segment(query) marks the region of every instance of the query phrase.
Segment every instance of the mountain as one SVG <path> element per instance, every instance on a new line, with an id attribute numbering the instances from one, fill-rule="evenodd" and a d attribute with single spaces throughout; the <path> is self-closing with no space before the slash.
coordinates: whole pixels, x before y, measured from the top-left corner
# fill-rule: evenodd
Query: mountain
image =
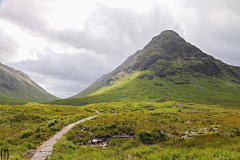
<path id="1" fill-rule="evenodd" d="M 42 88 L 33 81 L 24 73 L 20 71 L 7 66 L 0 63 L 0 104 L 24 104 L 28 102 L 46 102 L 55 100 L 60 99 L 48 93 Z"/>
<path id="2" fill-rule="evenodd" d="M 128 102 L 131 101 L 140 101 L 144 100 L 157 102 L 169 100 L 213 104 L 238 105 L 240 101 L 238 97 L 240 96 L 240 67 L 232 66 L 222 62 L 203 52 L 195 46 L 187 42 L 175 32 L 171 30 L 167 30 L 152 38 L 152 39 L 143 49 L 138 51 L 130 57 L 112 72 L 103 76 L 82 92 L 69 99 L 57 101 L 52 103 L 61 103 L 75 105 L 81 105 L 89 103 L 120 101 Z"/>

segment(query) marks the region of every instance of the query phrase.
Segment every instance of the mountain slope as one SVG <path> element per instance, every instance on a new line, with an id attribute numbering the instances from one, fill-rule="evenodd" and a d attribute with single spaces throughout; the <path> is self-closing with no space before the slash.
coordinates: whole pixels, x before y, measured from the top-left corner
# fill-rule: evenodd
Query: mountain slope
<path id="1" fill-rule="evenodd" d="M 99 79 L 93 84 L 81 93 L 76 95 L 73 99 L 62 100 L 54 103 L 62 103 L 76 105 L 78 104 L 93 103 L 105 101 L 138 101 L 143 100 L 158 101 L 173 100 L 217 104 L 229 104 L 234 105 L 239 103 L 238 97 L 240 96 L 240 67 L 237 67 L 226 64 L 201 51 L 201 50 L 187 42 L 175 32 L 168 29 L 152 39 L 143 49 L 138 51 L 127 59 L 127 60 L 112 72 Z"/>
<path id="2" fill-rule="evenodd" d="M 59 99 L 58 98 L 48 93 L 42 88 L 33 81 L 24 73 L 7 66 L 0 63 L 0 104 L 23 104 L 31 101 L 34 102 L 46 102 L 51 101 Z"/>

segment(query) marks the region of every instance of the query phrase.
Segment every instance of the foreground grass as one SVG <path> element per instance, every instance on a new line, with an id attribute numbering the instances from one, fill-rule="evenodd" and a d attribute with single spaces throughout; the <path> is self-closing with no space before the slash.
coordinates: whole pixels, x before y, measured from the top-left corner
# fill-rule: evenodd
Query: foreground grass
<path id="1" fill-rule="evenodd" d="M 132 147 L 127 150 L 122 149 L 117 147 L 110 147 L 106 149 L 99 148 L 87 146 L 88 147 L 79 147 L 75 149 L 61 149 L 61 146 L 58 145 L 58 150 L 54 149 L 55 154 L 51 156 L 53 160 L 66 159 L 71 159 L 75 160 L 80 159 L 93 159 L 97 160 L 102 159 L 109 159 L 113 160 L 118 159 L 143 159 L 170 160 L 179 159 L 184 160 L 191 159 L 212 160 L 210 159 L 219 160 L 234 160 L 234 159 L 238 160 L 240 157 L 239 150 L 239 146 L 235 144 L 240 140 L 239 138 L 233 138 L 235 139 L 227 143 L 233 146 L 229 147 L 224 147 L 221 145 L 216 148 L 211 147 L 201 148 L 187 147 L 177 148 L 173 145 L 174 146 L 166 146 L 162 144 L 148 145 L 141 145 L 141 144 L 137 147 Z M 191 143 L 191 140 L 186 140 L 185 143 Z M 200 139 L 204 140 L 204 136 Z M 210 138 L 206 138 L 205 140 L 208 139 Z M 221 142 L 221 138 L 220 140 L 219 142 Z M 231 142 L 234 141 L 234 143 Z"/>
<path id="2" fill-rule="evenodd" d="M 102 113 L 96 119 L 82 123 L 75 127 L 67 134 L 54 146 L 54 150 L 51 159 L 140 159 L 166 159 L 164 160 L 179 159 L 240 159 L 240 147 L 239 143 L 240 139 L 240 125 L 239 121 L 240 111 L 236 109 L 226 109 L 216 106 L 202 105 L 190 103 L 167 102 L 161 103 L 150 102 L 152 106 L 145 102 L 123 103 L 119 102 L 117 103 L 107 103 L 91 104 L 83 107 L 83 109 L 91 113 L 97 110 Z M 95 138 L 99 139 L 109 137 L 110 139 L 109 145 L 105 148 L 96 146 L 92 147 L 87 142 Z M 123 134 L 134 135 L 134 139 L 127 139 L 115 138 L 111 135 L 124 135 Z M 81 128 L 85 128 L 84 132 Z"/>
<path id="3" fill-rule="evenodd" d="M 35 149 L 43 142 L 67 125 L 85 117 L 96 114 L 96 110 L 100 112 L 97 118 L 80 124 L 74 127 L 64 136 L 60 140 L 54 147 L 53 154 L 50 159 L 142 159 L 207 159 L 240 159 L 240 147 L 239 143 L 240 139 L 240 122 L 239 118 L 240 114 L 240 109 L 231 108 L 224 108 L 220 106 L 178 102 L 170 101 L 160 103 L 143 101 L 127 103 L 118 102 L 90 104 L 85 106 L 72 106 L 52 105 L 32 103 L 22 106 L 12 106 L 8 105 L 0 106 L 0 149 L 7 148 L 10 152 L 10 159 L 28 159 L 28 153 Z M 103 148 L 96 145 L 93 148 L 88 142 L 93 139 L 101 139 L 104 137 L 109 139 L 109 143 L 107 147 Z M 127 139 L 114 137 L 114 135 L 126 135 L 134 135 L 134 138 Z"/>
<path id="4" fill-rule="evenodd" d="M 65 126 L 76 121 L 89 116 L 92 113 L 82 110 L 81 108 L 69 106 L 58 106 L 46 105 L 34 103 L 29 103 L 23 106 L 13 105 L 0 105 L 0 116 L 1 114 L 0 123 L 0 149 L 9 149 L 11 159 L 27 159 L 26 151 L 29 150 L 35 149 L 44 141 L 48 139 Z"/>

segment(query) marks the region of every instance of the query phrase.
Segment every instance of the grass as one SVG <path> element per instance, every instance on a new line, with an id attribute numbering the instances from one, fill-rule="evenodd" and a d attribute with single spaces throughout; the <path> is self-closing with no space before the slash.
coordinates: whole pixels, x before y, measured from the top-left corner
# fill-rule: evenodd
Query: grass
<path id="1" fill-rule="evenodd" d="M 239 135 L 240 121 L 239 123 L 240 109 L 221 108 L 221 106 L 196 104 L 192 103 L 184 103 L 169 101 L 160 103 L 148 102 L 154 106 L 145 105 L 146 102 L 122 103 L 123 102 L 113 103 L 108 103 L 90 104 L 82 108 L 91 113 L 97 110 L 103 113 L 96 118 L 90 121 L 85 122 L 76 126 L 67 134 L 54 146 L 54 150 L 51 159 L 167 159 L 224 159 L 240 159 L 240 147 L 238 143 L 240 139 Z M 102 138 L 105 137 L 110 137 L 110 141 L 107 148 L 97 147 L 92 147 L 86 143 L 94 138 Z M 134 139 L 124 139 L 111 137 L 113 135 L 120 135 L 125 134 L 134 134 Z M 85 130 L 81 131 L 84 126 Z"/>
<path id="2" fill-rule="evenodd" d="M 93 114 L 82 109 L 77 107 L 67 106 L 57 106 L 47 105 L 35 103 L 30 103 L 21 106 L 19 105 L 0 105 L 0 113 L 1 117 L 0 122 L 0 149 L 4 148 L 8 148 L 10 152 L 10 156 L 14 159 L 27 159 L 25 151 L 35 149 L 44 141 L 48 139 L 64 127 L 69 124 L 86 117 Z"/>
<path id="3" fill-rule="evenodd" d="M 96 110 L 100 112 L 97 118 L 85 122 L 75 126 L 68 133 L 64 135 L 54 147 L 53 154 L 50 159 L 142 159 L 224 159 L 240 159 L 240 148 L 239 144 L 240 136 L 240 121 L 238 120 L 240 115 L 240 110 L 233 107 L 224 108 L 222 106 L 170 101 L 160 103 L 148 101 L 142 101 L 140 102 L 110 102 L 90 104 L 83 106 L 71 106 L 30 103 L 24 106 L 4 105 L 0 106 L 0 112 L 1 116 L 0 123 L 0 148 L 7 148 L 10 152 L 11 159 L 28 159 L 28 154 L 38 147 L 41 143 L 49 138 L 62 128 L 67 125 L 85 117 L 96 114 Z M 95 138 L 101 139 L 104 137 L 109 137 L 109 145 L 105 148 L 97 146 L 93 147 L 87 142 Z M 130 139 L 114 137 L 114 135 L 125 135 L 125 134 L 134 136 Z"/>
<path id="4" fill-rule="evenodd" d="M 131 76 L 116 82 L 112 85 L 103 87 L 98 90 L 94 93 L 84 97 L 78 98 L 73 98 L 61 100 L 50 102 L 48 104 L 80 105 L 85 105 L 93 103 L 110 102 L 127 102 L 150 101 L 156 102 L 171 101 L 193 102 L 195 103 L 215 105 L 221 105 L 227 107 L 237 107 L 240 102 L 239 98 L 240 94 L 240 90 L 238 90 L 239 85 L 234 83 L 229 82 L 228 80 L 218 79 L 214 77 L 193 77 L 189 74 L 185 72 L 185 76 L 179 77 L 180 75 L 169 76 L 166 78 L 160 78 L 150 71 L 140 71 L 142 72 L 137 72 Z M 141 75 L 153 75 L 154 79 L 150 80 L 146 77 L 143 79 L 135 78 Z M 185 83 L 183 84 L 175 84 L 177 83 Z"/>
<path id="5" fill-rule="evenodd" d="M 3 95 L 5 94 L 0 94 L 0 106 L 2 104 L 3 105 L 7 104 L 12 105 L 23 105 L 28 103 L 28 101 L 26 100 L 21 100 L 23 99 L 14 98 L 9 96 Z"/>

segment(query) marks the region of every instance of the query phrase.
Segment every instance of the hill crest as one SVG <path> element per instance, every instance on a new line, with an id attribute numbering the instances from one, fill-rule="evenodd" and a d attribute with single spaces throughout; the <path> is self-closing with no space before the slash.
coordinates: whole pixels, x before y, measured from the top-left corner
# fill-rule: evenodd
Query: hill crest
<path id="1" fill-rule="evenodd" d="M 1 63 L 0 64 L 0 104 L 23 104 L 29 102 L 46 102 L 48 101 L 57 100 L 58 98 L 52 95 L 47 92 L 41 87 L 29 78 L 30 77 L 21 71 L 15 69 Z"/>

